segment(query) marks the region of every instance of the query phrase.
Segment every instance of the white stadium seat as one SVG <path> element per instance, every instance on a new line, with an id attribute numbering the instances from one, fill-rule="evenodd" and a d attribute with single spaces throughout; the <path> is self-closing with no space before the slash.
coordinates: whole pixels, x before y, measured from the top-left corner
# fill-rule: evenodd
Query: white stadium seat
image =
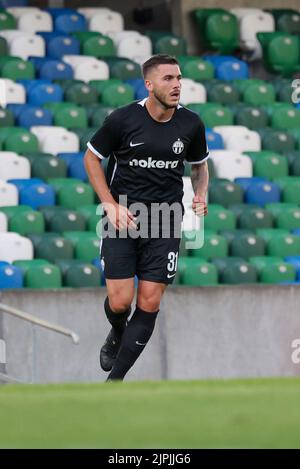
<path id="1" fill-rule="evenodd" d="M 124 21 L 123 16 L 119 13 L 115 11 L 109 10 L 111 11 L 101 11 L 97 13 L 90 19 L 89 24 L 89 31 L 96 31 L 108 36 L 112 37 L 113 34 L 124 29 Z"/>
<path id="2" fill-rule="evenodd" d="M 243 16 L 242 17 L 239 22 L 240 36 L 240 45 L 242 49 L 253 52 L 252 53 L 251 59 L 260 59 L 262 56 L 262 49 L 260 44 L 256 36 L 258 32 L 271 32 L 275 31 L 275 21 L 273 15 L 269 13 L 265 12 L 260 12 L 258 13 L 250 13 Z"/>
<path id="3" fill-rule="evenodd" d="M 204 86 L 200 83 L 198 83 L 191 79 L 187 78 L 181 78 L 181 87 L 180 102 L 184 105 L 195 103 L 206 103 L 206 90 Z"/>
<path id="4" fill-rule="evenodd" d="M 15 185 L 6 182 L 0 179 L 0 207 L 3 206 L 14 206 L 18 205 L 18 191 Z"/>
<path id="5" fill-rule="evenodd" d="M 6 233 L 0 233 L 0 260 L 5 261 L 11 263 L 17 260 L 29 260 L 33 259 L 33 245 L 30 239 L 19 235 L 17 233 L 10 232 Z"/>
<path id="6" fill-rule="evenodd" d="M 24 157 L 11 155 L 10 152 L 1 152 L 0 163 L 0 179 L 5 181 L 9 179 L 22 178 L 20 179 L 26 178 L 30 178 L 31 167 L 28 159 Z"/>
<path id="7" fill-rule="evenodd" d="M 26 102 L 26 93 L 24 88 L 22 84 L 15 83 L 13 80 L 7 79 L 0 79 L 0 101 L 1 107 L 6 107 L 6 104 L 22 104 Z"/>
<path id="8" fill-rule="evenodd" d="M 10 55 L 19 57 L 25 60 L 30 56 L 38 56 L 42 57 L 45 56 L 45 43 L 44 39 L 40 36 L 31 33 L 18 30 L 4 30 L 0 32 L 0 36 L 4 37 L 8 44 Z"/>
<path id="9" fill-rule="evenodd" d="M 83 7 L 77 9 L 78 13 L 82 14 L 88 20 L 92 19 L 94 16 L 95 15 L 99 13 L 104 13 L 111 12 L 111 10 L 109 8 L 105 7 Z"/>
<path id="10" fill-rule="evenodd" d="M 18 29 L 24 31 L 33 33 L 38 32 L 51 32 L 53 29 L 53 23 L 51 15 L 47 12 L 39 10 L 41 11 L 34 11 L 23 13 L 18 19 Z"/>
<path id="11" fill-rule="evenodd" d="M 141 63 L 152 55 L 152 44 L 150 39 L 146 36 L 139 34 L 135 35 L 132 35 L 124 38 L 117 42 L 117 55 L 121 57 L 126 57 L 133 60 L 138 63 Z"/>
<path id="12" fill-rule="evenodd" d="M 6 214 L 0 211 L 0 232 L 7 232 L 8 225 L 7 218 Z M 0 195 L 1 193 L 1 185 L 0 187 Z"/>
<path id="13" fill-rule="evenodd" d="M 74 78 L 80 80 L 87 82 L 94 80 L 105 80 L 109 78 L 109 67 L 105 61 L 99 60 L 89 56 L 71 55 L 63 55 L 63 61 L 73 67 L 74 73 Z"/>
<path id="14" fill-rule="evenodd" d="M 226 150 L 233 150 L 241 152 L 248 151 L 261 151 L 261 139 L 259 134 L 255 131 L 250 130 L 244 126 L 218 126 L 213 128 L 214 131 L 221 134 Z"/>
<path id="15" fill-rule="evenodd" d="M 5 9 L 10 13 L 17 19 L 21 17 L 22 17 L 23 14 L 35 12 L 36 13 L 41 11 L 41 9 L 37 7 L 32 7 L 26 6 L 28 7 L 9 7 Z"/>
<path id="16" fill-rule="evenodd" d="M 49 153 L 56 155 L 59 153 L 78 152 L 80 147 L 79 140 L 78 136 L 73 132 L 71 132 L 62 127 L 48 126 L 34 126 L 29 129 L 38 138 L 40 146 L 42 152 Z"/>
<path id="17" fill-rule="evenodd" d="M 252 177 L 253 174 L 252 161 L 250 157 L 241 153 L 235 151 L 223 150 L 211 150 L 210 153 L 210 157 L 213 163 L 216 177 L 228 179 L 232 181 L 238 177 Z"/>

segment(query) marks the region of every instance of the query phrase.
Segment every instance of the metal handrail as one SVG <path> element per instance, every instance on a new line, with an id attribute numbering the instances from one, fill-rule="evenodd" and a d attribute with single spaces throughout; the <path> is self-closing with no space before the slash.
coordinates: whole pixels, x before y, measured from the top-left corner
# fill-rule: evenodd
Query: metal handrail
<path id="1" fill-rule="evenodd" d="M 70 337 L 75 345 L 79 344 L 80 338 L 78 334 L 71 330 L 63 327 L 38 318 L 34 316 L 12 307 L 0 303 L 0 310 L 4 312 L 17 317 L 31 323 L 36 325 Z"/>

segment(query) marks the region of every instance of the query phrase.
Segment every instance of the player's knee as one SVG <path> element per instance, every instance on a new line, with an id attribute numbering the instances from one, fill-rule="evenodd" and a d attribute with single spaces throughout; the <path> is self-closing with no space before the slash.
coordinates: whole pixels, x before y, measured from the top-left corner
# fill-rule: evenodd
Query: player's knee
<path id="1" fill-rule="evenodd" d="M 138 305 L 142 310 L 150 312 L 155 312 L 159 310 L 160 302 L 160 295 L 154 294 L 153 295 L 141 296 L 139 297 L 138 301 Z"/>
<path id="2" fill-rule="evenodd" d="M 122 313 L 129 309 L 131 305 L 132 299 L 126 296 L 127 297 L 123 297 L 120 295 L 114 295 L 109 297 L 109 304 L 111 309 L 116 313 Z"/>

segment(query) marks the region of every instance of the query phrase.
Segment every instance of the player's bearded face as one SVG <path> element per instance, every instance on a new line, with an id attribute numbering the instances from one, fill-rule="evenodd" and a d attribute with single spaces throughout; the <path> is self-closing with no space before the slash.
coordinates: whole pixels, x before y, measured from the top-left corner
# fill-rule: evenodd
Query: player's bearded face
<path id="1" fill-rule="evenodd" d="M 152 77 L 152 92 L 157 101 L 163 106 L 167 109 L 176 108 L 179 102 L 180 96 L 181 83 L 180 82 L 181 76 L 179 67 L 176 65 L 167 64 L 165 65 L 160 65 L 156 70 Z"/>

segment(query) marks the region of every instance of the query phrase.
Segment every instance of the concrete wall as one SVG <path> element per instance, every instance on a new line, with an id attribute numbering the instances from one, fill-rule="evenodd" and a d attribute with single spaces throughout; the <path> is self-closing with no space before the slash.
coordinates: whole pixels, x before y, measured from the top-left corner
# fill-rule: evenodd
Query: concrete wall
<path id="1" fill-rule="evenodd" d="M 201 288 L 170 288 L 163 299 L 156 328 L 150 343 L 128 375 L 127 380 L 192 379 L 272 376 L 291 376 L 300 374 L 300 364 L 296 365 L 291 362 L 291 342 L 296 338 L 300 338 L 300 288 L 296 286 L 221 286 Z M 72 329 L 81 335 L 80 345 L 74 346 L 70 339 L 37 327 L 33 334 L 32 326 L 8 315 L 3 315 L 3 332 L 7 348 L 7 373 L 25 381 L 46 382 L 90 382 L 105 381 L 106 374 L 99 370 L 99 350 L 110 328 L 101 309 L 106 294 L 104 289 L 66 290 L 55 291 L 5 291 L 0 297 L 1 302 L 24 310 L 29 313 Z M 34 342 L 36 350 L 34 355 Z"/>

